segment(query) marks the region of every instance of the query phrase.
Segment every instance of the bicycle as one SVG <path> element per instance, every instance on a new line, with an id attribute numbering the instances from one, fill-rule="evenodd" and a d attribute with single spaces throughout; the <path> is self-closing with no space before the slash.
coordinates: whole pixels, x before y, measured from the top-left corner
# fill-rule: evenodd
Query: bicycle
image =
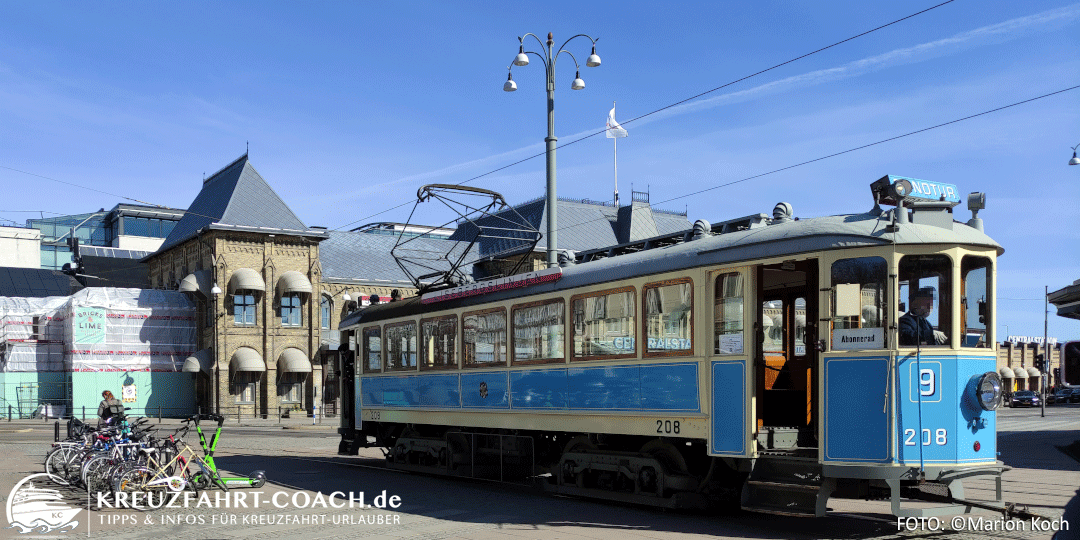
<path id="1" fill-rule="evenodd" d="M 228 492 L 228 488 L 218 474 L 207 465 L 194 449 L 183 441 L 181 433 L 186 435 L 190 427 L 186 426 L 179 429 L 159 446 L 139 450 L 140 458 L 146 460 L 130 464 L 115 478 L 114 491 L 130 493 L 160 491 L 178 492 L 188 489 L 197 492 L 215 485 Z"/>

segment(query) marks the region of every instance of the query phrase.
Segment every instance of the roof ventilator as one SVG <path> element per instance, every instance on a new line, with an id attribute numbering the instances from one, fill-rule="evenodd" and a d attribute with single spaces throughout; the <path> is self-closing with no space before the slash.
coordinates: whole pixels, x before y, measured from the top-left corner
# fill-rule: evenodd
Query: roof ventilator
<path id="1" fill-rule="evenodd" d="M 770 225 L 788 222 L 788 221 L 792 221 L 793 215 L 793 209 L 791 204 L 786 202 L 778 202 L 773 209 L 773 219 L 770 223 Z"/>
<path id="2" fill-rule="evenodd" d="M 690 237 L 691 241 L 711 236 L 711 225 L 707 220 L 699 219 L 694 222 Z"/>
<path id="3" fill-rule="evenodd" d="M 577 253 L 572 250 L 558 250 L 558 265 L 561 267 L 567 267 L 576 264 Z"/>

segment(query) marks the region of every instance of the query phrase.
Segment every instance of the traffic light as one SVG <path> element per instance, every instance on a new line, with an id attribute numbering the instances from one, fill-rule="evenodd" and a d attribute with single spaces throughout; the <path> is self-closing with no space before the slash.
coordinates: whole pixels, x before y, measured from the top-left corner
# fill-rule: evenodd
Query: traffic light
<path id="1" fill-rule="evenodd" d="M 1034 367 L 1040 371 L 1040 372 L 1044 372 L 1045 367 L 1044 354 L 1037 354 L 1034 359 Z"/>

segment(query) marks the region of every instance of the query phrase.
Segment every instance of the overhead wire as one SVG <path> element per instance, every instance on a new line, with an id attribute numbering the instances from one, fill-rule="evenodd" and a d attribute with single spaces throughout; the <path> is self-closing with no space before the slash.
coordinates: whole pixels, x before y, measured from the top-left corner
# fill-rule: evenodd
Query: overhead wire
<path id="1" fill-rule="evenodd" d="M 1080 85 L 1070 87 L 1052 92 L 956 119 L 866 144 L 776 169 L 766 172 L 746 177 L 681 195 L 657 202 L 654 204 L 662 204 L 704 193 L 777 173 L 821 161 L 892 141 L 961 122 L 1049 97 L 1078 89 Z M 599 221 L 603 221 L 607 219 L 595 219 L 557 228 L 557 232 Z"/>
<path id="2" fill-rule="evenodd" d="M 899 23 L 951 3 L 956 0 L 947 0 L 938 4 L 860 33 L 753 73 L 662 107 L 652 111 L 622 122 L 625 125 L 682 104 L 792 63 Z M 456 185 L 463 185 L 525 162 L 546 155 L 546 151 L 534 154 L 511 163 L 457 183 Z M 334 228 L 329 230 L 338 231 L 354 224 L 363 222 L 372 218 L 413 203 L 415 201 L 408 201 Z M 606 128 L 565 143 L 557 145 L 555 150 L 566 147 L 607 132 Z"/>

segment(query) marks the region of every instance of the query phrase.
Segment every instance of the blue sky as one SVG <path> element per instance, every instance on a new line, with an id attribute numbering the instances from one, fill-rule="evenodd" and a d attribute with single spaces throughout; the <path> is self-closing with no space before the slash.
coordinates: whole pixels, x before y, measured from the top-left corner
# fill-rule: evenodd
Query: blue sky
<path id="1" fill-rule="evenodd" d="M 1080 278 L 1080 167 L 1068 167 L 1069 147 L 1080 142 L 1080 89 L 939 129 L 694 196 L 688 194 L 1080 84 L 1080 3 L 958 0 L 924 14 L 640 120 L 631 119 L 937 4 L 931 2 L 667 2 L 381 2 L 120 2 L 98 3 L 4 2 L 0 24 L 0 181 L 6 189 L 0 219 L 22 223 L 31 216 L 87 212 L 125 202 L 116 195 L 186 209 L 204 178 L 242 154 L 249 140 L 252 163 L 306 224 L 336 228 L 358 221 L 405 221 L 412 206 L 374 215 L 412 199 L 418 187 L 430 183 L 459 183 L 542 151 L 547 119 L 540 63 L 513 69 L 518 92 L 501 91 L 521 34 L 554 32 L 557 45 L 578 32 L 597 37 L 602 67 L 580 69 L 587 89 L 572 93 L 573 63 L 565 54 L 556 65 L 556 132 L 561 145 L 602 129 L 613 100 L 629 137 L 619 141 L 619 192 L 648 190 L 655 205 L 714 222 L 770 210 L 783 199 L 802 217 L 861 212 L 872 206 L 868 184 L 889 173 L 958 185 L 961 192 L 986 191 L 985 230 L 1006 248 L 999 262 L 999 333 L 1043 335 L 1043 286 L 1056 290 Z M 600 135 L 558 150 L 559 196 L 607 200 L 612 194 L 612 141 Z M 540 157 L 470 182 L 502 193 L 513 203 L 544 195 L 544 161 Z M 1050 316 L 1050 336 L 1080 340 L 1080 322 Z M 566 47 L 583 62 L 590 48 L 580 37 Z M 109 194 L 67 186 L 10 169 L 91 187 Z"/>

